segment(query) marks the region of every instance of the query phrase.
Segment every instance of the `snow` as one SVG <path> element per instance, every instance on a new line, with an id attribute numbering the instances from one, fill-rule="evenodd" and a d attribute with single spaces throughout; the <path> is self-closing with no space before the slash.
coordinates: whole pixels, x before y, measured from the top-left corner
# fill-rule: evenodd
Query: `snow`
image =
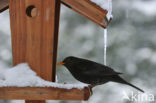
<path id="1" fill-rule="evenodd" d="M 104 9 L 108 11 L 107 15 L 107 19 L 110 20 L 112 17 L 112 0 L 89 0 L 91 1 L 99 6 Z"/>
<path id="2" fill-rule="evenodd" d="M 108 64 L 106 63 L 107 55 L 107 29 L 104 29 L 104 65 Z"/>
<path id="3" fill-rule="evenodd" d="M 39 77 L 35 72 L 31 70 L 27 63 L 23 63 L 21 64 L 20 64 L 12 68 L 6 69 L 0 69 L 0 87 L 10 87 L 8 86 L 17 87 L 52 87 L 70 89 L 75 88 L 82 89 L 88 85 L 80 83 L 78 84 L 63 84 L 57 83 L 46 81 Z"/>

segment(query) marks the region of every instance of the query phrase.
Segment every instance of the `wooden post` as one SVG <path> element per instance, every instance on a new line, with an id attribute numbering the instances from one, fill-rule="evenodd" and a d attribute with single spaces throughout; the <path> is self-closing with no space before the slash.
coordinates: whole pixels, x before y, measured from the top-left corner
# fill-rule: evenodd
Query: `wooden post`
<path id="1" fill-rule="evenodd" d="M 12 42 L 13 62 L 14 65 L 16 65 L 23 62 L 27 62 L 34 71 L 45 80 L 54 81 L 55 81 L 55 70 L 56 62 L 57 50 L 58 34 L 59 24 L 60 4 L 60 0 L 11 0 L 9 1 L 10 15 L 11 26 Z M 45 101 L 27 101 L 26 99 L 26 103 L 45 103 Z"/>

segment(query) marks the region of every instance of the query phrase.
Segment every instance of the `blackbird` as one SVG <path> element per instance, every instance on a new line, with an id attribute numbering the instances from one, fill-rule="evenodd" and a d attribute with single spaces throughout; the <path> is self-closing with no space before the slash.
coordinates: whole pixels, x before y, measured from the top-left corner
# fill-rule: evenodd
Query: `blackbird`
<path id="1" fill-rule="evenodd" d="M 84 59 L 71 56 L 68 57 L 63 60 L 64 61 L 57 64 L 58 65 L 64 65 L 78 81 L 89 84 L 91 85 L 89 85 L 92 89 L 95 86 L 103 84 L 109 82 L 115 82 L 125 84 L 133 87 L 137 89 L 142 92 L 144 92 L 144 91 L 137 87 L 129 83 L 120 77 L 119 75 L 122 74 L 122 73 L 114 71 L 113 69 L 107 66 L 97 63 L 96 62 Z"/>

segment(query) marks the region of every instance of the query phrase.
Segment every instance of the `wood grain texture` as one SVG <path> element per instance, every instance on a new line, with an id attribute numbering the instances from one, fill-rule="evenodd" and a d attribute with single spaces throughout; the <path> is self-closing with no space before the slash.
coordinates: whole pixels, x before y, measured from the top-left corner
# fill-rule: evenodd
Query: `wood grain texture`
<path id="1" fill-rule="evenodd" d="M 58 34 L 59 24 L 60 4 L 60 0 L 11 0 L 9 1 L 10 11 L 11 29 L 12 39 L 12 44 L 13 60 L 13 64 L 16 65 L 20 63 L 27 62 L 32 69 L 41 77 L 46 80 L 51 81 L 55 81 L 55 72 L 56 62 L 57 50 Z M 27 16 L 26 11 L 29 6 L 34 6 L 37 8 L 38 12 L 37 16 L 33 17 L 31 17 Z M 43 101 L 26 101 L 26 103 L 34 103 L 38 102 L 39 103 L 43 103 Z M 31 95 L 32 97 L 33 99 L 33 95 Z M 22 99 L 26 99 L 28 98 L 24 98 Z M 44 100 L 47 98 L 43 99 Z"/>
<path id="2" fill-rule="evenodd" d="M 81 15 L 89 19 L 98 25 L 104 28 L 106 28 L 107 24 L 108 26 L 108 21 L 106 17 L 107 11 L 101 8 L 97 5 L 93 3 L 89 0 L 61 0 L 62 3 L 68 7 L 72 9 Z"/>
<path id="3" fill-rule="evenodd" d="M 0 88 L 0 99 L 10 99 L 14 100 L 14 99 L 18 100 L 23 99 L 27 99 L 29 103 L 39 103 L 44 102 L 45 98 L 47 100 L 88 100 L 88 99 L 90 95 L 90 91 L 88 87 L 85 88 L 81 90 L 79 89 L 63 89 L 59 88 L 45 87 L 46 88 L 40 87 L 18 87 L 20 88 L 14 87 L 3 87 L 5 88 Z M 32 100 L 36 100 L 37 101 L 32 101 Z M 40 101 L 37 100 L 42 100 Z"/>
<path id="4" fill-rule="evenodd" d="M 9 8 L 8 0 L 0 0 L 0 13 Z"/>

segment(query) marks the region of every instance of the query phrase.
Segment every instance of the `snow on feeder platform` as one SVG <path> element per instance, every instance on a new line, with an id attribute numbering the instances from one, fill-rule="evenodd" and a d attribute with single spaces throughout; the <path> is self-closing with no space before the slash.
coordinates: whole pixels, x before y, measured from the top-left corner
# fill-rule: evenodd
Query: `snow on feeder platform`
<path id="1" fill-rule="evenodd" d="M 67 100 L 71 99 L 73 100 L 77 100 L 81 99 L 86 100 L 89 98 L 90 94 L 90 92 L 86 84 L 63 84 L 46 81 L 41 78 L 33 71 L 30 68 L 27 63 L 22 63 L 24 64 L 20 64 L 13 68 L 0 70 L 1 77 L 0 78 L 0 99 L 18 99 L 37 100 L 54 100 L 52 99 L 59 100 Z"/>

